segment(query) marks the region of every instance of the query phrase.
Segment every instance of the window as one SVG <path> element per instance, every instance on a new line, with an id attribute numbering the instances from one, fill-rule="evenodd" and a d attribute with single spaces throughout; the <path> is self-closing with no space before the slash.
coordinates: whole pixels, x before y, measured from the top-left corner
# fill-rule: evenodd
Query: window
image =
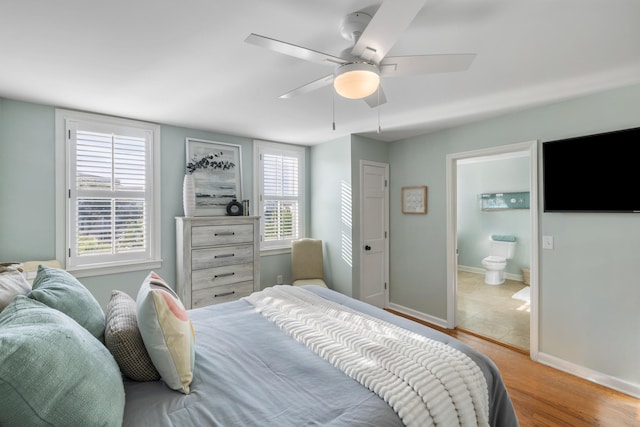
<path id="1" fill-rule="evenodd" d="M 66 269 L 84 275 L 136 270 L 159 267 L 160 241 L 159 191 L 157 167 L 159 163 L 159 147 L 160 129 L 157 125 L 70 111 L 56 110 L 57 152 L 64 160 L 55 162 L 61 170 L 57 171 L 59 193 L 64 195 L 65 200 L 59 204 L 64 213 L 64 235 L 58 235 L 59 248 L 64 247 L 64 255 L 58 259 L 65 259 Z"/>
<path id="2" fill-rule="evenodd" d="M 256 178 L 255 184 L 257 205 L 257 214 L 261 216 L 261 249 L 289 248 L 292 240 L 303 237 L 305 232 L 304 223 L 305 214 L 304 181 L 305 148 L 292 145 L 256 141 L 254 150 L 256 170 L 254 174 Z"/>

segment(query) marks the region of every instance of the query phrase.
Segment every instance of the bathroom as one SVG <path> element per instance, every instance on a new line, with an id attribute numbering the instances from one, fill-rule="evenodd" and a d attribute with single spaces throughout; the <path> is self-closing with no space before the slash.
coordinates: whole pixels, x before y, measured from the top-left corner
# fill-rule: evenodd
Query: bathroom
<path id="1" fill-rule="evenodd" d="M 529 294 L 528 277 L 531 249 L 531 234 L 529 204 L 530 157 L 527 151 L 500 155 L 459 160 L 457 164 L 457 243 L 458 265 L 457 320 L 458 326 L 492 339 L 528 350 L 529 336 Z M 512 259 L 508 259 L 500 280 L 496 279 L 497 272 L 488 274 L 482 260 L 490 255 L 491 236 L 498 236 L 503 240 L 516 240 Z"/>

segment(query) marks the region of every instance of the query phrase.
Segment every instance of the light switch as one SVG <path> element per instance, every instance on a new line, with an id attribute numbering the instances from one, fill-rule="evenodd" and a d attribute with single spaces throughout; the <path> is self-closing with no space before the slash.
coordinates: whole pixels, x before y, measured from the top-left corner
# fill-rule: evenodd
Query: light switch
<path id="1" fill-rule="evenodd" d="M 542 236 L 542 248 L 545 249 L 553 249 L 554 245 L 553 236 Z"/>

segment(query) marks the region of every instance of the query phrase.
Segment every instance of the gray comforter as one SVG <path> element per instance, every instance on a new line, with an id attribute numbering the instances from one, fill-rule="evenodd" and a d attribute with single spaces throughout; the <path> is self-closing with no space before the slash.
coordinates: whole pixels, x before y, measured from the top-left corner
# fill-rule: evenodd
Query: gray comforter
<path id="1" fill-rule="evenodd" d="M 301 344 L 293 340 L 260 314 L 247 302 L 241 300 L 228 303 L 191 310 L 190 314 L 196 333 L 196 363 L 190 395 L 185 395 L 171 390 L 161 382 L 138 382 L 125 380 L 126 401 L 123 426 L 372 426 L 402 426 L 402 422 L 389 405 L 372 392 L 347 376 Z M 328 299 L 377 317 L 428 337 L 445 342 L 469 355 L 480 367 L 486 377 L 490 396 L 490 424 L 497 426 L 517 426 L 518 422 L 512 404 L 496 367 L 489 359 L 449 336 L 324 288 L 310 286 L 308 289 Z"/>

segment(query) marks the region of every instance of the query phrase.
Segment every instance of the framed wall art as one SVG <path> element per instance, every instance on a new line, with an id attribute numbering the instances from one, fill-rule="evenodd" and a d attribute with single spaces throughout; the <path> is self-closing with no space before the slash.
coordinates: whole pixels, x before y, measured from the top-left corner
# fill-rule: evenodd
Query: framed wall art
<path id="1" fill-rule="evenodd" d="M 227 205 L 233 200 L 242 201 L 242 184 L 241 149 L 239 145 L 216 142 L 190 138 L 186 138 L 186 173 L 193 175 L 195 198 L 195 207 L 194 216 L 212 216 L 225 215 L 227 211 Z"/>
<path id="2" fill-rule="evenodd" d="M 407 214 L 427 214 L 427 186 L 409 186 L 407 187 L 402 187 L 402 213 Z"/>

